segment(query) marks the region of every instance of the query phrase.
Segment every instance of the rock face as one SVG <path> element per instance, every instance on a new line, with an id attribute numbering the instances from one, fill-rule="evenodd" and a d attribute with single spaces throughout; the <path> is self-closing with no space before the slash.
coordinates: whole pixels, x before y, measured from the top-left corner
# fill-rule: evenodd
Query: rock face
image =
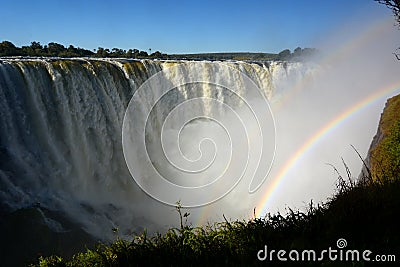
<path id="1" fill-rule="evenodd" d="M 367 170 L 365 166 L 362 171 L 360 179 L 364 182 L 370 176 L 374 182 L 381 182 L 385 180 L 391 180 L 400 178 L 400 94 L 389 99 L 386 104 L 379 123 L 377 132 L 373 139 L 366 158 L 365 162 L 370 170 L 370 175 Z"/>
<path id="2" fill-rule="evenodd" d="M 52 211 L 42 208 L 38 202 L 35 206 L 23 208 L 12 212 L 8 212 L 0 208 L 0 233 L 2 238 L 0 244 L 0 257 L 2 266 L 26 266 L 36 261 L 39 256 L 48 256 L 54 254 L 64 257 L 70 257 L 74 254 L 83 251 L 87 248 L 94 248 L 97 241 L 77 224 L 72 221 L 60 212 Z"/>

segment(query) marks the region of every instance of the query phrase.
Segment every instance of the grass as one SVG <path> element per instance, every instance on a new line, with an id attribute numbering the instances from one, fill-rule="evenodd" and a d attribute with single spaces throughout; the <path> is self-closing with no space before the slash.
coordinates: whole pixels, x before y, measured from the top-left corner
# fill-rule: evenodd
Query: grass
<path id="1" fill-rule="evenodd" d="M 389 99 L 380 120 L 380 131 L 378 135 L 381 139 L 371 150 L 371 158 L 370 162 L 372 173 L 373 180 L 378 180 L 382 177 L 395 177 L 400 171 L 400 114 L 399 110 L 400 106 L 400 95 L 398 95 Z"/>
<path id="2" fill-rule="evenodd" d="M 185 222 L 189 213 L 184 214 L 178 202 L 176 209 L 181 220 L 180 228 L 171 228 L 165 235 L 148 236 L 146 231 L 134 237 L 131 241 L 118 239 L 110 245 L 100 244 L 94 249 L 89 249 L 85 252 L 79 253 L 67 260 L 57 256 L 40 257 L 34 266 L 256 266 L 260 265 L 287 266 L 367 266 L 366 262 L 361 261 L 351 262 L 332 262 L 327 259 L 317 262 L 260 262 L 257 258 L 257 252 L 267 246 L 272 249 L 298 250 L 313 249 L 319 252 L 329 247 L 336 248 L 336 241 L 340 238 L 346 238 L 348 245 L 346 249 L 371 250 L 374 254 L 396 255 L 400 248 L 400 231 L 398 217 L 400 202 L 400 179 L 380 179 L 378 183 L 364 178 L 364 183 L 356 184 L 350 179 L 351 175 L 349 171 L 346 179 L 339 175 L 337 191 L 326 203 L 316 205 L 311 202 L 305 212 L 288 209 L 287 214 L 268 214 L 263 218 L 256 218 L 246 221 L 225 221 L 207 225 L 203 227 L 193 227 Z"/>

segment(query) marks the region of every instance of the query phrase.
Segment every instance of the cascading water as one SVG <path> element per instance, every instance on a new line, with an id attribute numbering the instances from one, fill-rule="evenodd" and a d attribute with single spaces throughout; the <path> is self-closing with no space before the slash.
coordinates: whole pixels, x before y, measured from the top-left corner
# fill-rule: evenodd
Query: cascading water
<path id="1" fill-rule="evenodd" d="M 234 109 L 241 106 L 241 95 L 244 81 L 225 69 L 231 69 L 244 74 L 261 90 L 261 94 L 272 102 L 278 99 L 288 85 L 302 78 L 308 73 L 314 71 L 314 66 L 303 63 L 270 62 L 260 63 L 232 62 L 216 62 L 85 59 L 22 59 L 2 58 L 0 65 L 0 202 L 8 211 L 39 204 L 46 209 L 61 211 L 93 235 L 104 240 L 114 238 L 111 229 L 116 228 L 124 235 L 140 229 L 160 230 L 175 223 L 177 218 L 171 207 L 156 201 L 143 192 L 133 179 L 128 169 L 130 163 L 125 161 L 124 152 L 141 156 L 142 151 L 135 151 L 135 147 L 129 147 L 128 151 L 124 151 L 122 141 L 124 116 L 133 95 L 152 76 L 171 67 L 176 69 L 164 77 L 169 81 L 187 81 L 187 77 L 201 77 L 206 80 L 212 75 L 219 84 L 238 85 L 237 95 L 212 83 L 183 85 L 161 96 L 160 100 L 149 113 L 145 137 L 155 168 L 163 174 L 163 168 L 171 180 L 185 185 L 185 180 L 159 162 L 163 160 L 157 146 L 162 137 L 161 131 L 165 130 L 165 136 L 172 134 L 176 139 L 176 133 L 167 130 L 182 128 L 180 119 L 187 115 L 187 109 L 169 117 L 179 103 L 195 98 L 202 100 L 191 104 L 193 113 L 223 121 L 224 113 L 228 119 L 227 109 L 218 104 L 223 104 Z M 186 128 L 187 134 L 180 136 L 179 142 L 164 142 L 165 150 L 172 153 L 168 156 L 174 157 L 173 146 L 180 146 L 186 159 L 195 161 L 205 149 L 205 159 L 212 162 L 212 154 L 207 153 L 207 142 L 201 143 L 206 137 L 203 133 L 217 132 L 214 138 L 218 139 L 224 132 L 218 133 L 219 125 L 200 118 L 196 123 L 187 123 Z M 233 215 L 243 216 L 243 208 L 247 212 L 254 208 L 238 196 L 240 190 L 232 195 L 228 194 L 206 220 L 216 214 L 221 215 L 224 211 L 217 208 L 234 209 Z M 148 91 L 143 92 L 135 107 L 141 105 L 145 108 L 152 105 L 154 92 Z M 199 209 L 193 211 L 194 218 L 203 212 Z M 213 144 L 208 143 L 210 151 L 216 152 Z M 129 126 L 135 128 L 135 115 Z M 168 118 L 171 126 L 162 127 Z M 176 201 L 181 200 L 183 196 L 175 195 Z M 138 172 L 144 176 L 146 171 Z M 216 157 L 216 161 L 225 159 Z M 196 125 L 202 129 L 197 131 Z M 199 162 L 200 168 L 204 162 Z"/>

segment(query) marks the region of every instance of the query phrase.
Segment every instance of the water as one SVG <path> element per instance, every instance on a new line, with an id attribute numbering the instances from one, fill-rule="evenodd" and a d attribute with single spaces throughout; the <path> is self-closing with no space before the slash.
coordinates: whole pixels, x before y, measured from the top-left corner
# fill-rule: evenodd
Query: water
<path id="1" fill-rule="evenodd" d="M 261 89 L 260 93 L 271 102 L 278 102 L 290 86 L 316 70 L 313 65 L 302 63 L 273 62 L 257 63 L 235 62 L 204 62 L 92 59 L 0 59 L 0 202 L 10 211 L 39 204 L 44 208 L 63 212 L 94 236 L 105 240 L 114 238 L 112 228 L 118 228 L 122 236 L 146 228 L 152 231 L 162 230 L 179 222 L 172 207 L 156 201 L 142 190 L 134 181 L 125 161 L 122 140 L 122 129 L 125 113 L 132 96 L 145 81 L 155 74 L 170 67 L 175 70 L 166 76 L 167 81 L 187 81 L 195 76 L 206 81 L 212 79 L 235 89 L 238 94 L 245 96 L 243 80 L 233 75 L 237 71 L 244 73 Z M 225 142 L 227 135 L 215 121 L 199 119 L 186 124 L 182 135 L 176 143 L 177 131 L 183 126 L 182 121 L 188 113 L 211 118 L 229 125 L 234 125 L 226 106 L 231 107 L 240 113 L 244 103 L 228 89 L 211 84 L 199 83 L 180 86 L 165 94 L 149 114 L 146 137 L 149 153 L 157 170 L 171 181 L 186 186 L 197 186 L 214 181 L 210 179 L 222 171 L 228 160 L 225 156 L 218 156 L 217 152 L 227 155 L 230 144 Z M 222 214 L 221 207 L 230 212 L 231 217 L 238 217 L 252 209 L 255 199 L 239 198 L 242 191 L 247 185 L 239 186 L 220 201 L 218 208 L 212 209 L 208 208 L 206 213 L 200 208 L 193 210 L 193 222 L 212 220 L 215 214 Z M 185 162 L 177 158 L 176 147 L 180 146 L 186 159 L 195 161 L 205 155 L 195 166 L 200 169 L 208 164 L 217 155 L 214 166 L 207 175 L 201 174 L 198 179 L 186 180 L 165 163 L 165 159 L 158 146 L 162 138 L 167 138 L 163 142 L 175 163 L 182 166 Z M 140 98 L 142 109 L 148 108 L 156 92 L 144 92 Z M 190 104 L 189 108 L 173 111 L 178 104 L 191 99 L 201 100 Z M 208 137 L 221 144 L 218 151 L 212 142 L 201 142 Z M 174 195 L 170 202 L 188 199 L 191 197 Z M 242 169 L 240 165 L 242 155 L 238 152 L 235 170 Z M 137 172 L 145 177 L 148 172 L 139 165 Z M 134 146 L 129 148 L 133 155 L 142 155 Z M 165 120 L 170 122 L 166 124 L 164 137 L 160 134 Z M 254 147 L 259 143 L 252 138 L 247 138 Z M 135 128 L 136 117 L 132 116 L 132 127 Z M 52 223 L 58 227 L 63 228 L 57 221 Z M 147 176 L 149 187 L 152 178 Z M 258 107 L 257 102 L 252 102 L 253 107 Z"/>

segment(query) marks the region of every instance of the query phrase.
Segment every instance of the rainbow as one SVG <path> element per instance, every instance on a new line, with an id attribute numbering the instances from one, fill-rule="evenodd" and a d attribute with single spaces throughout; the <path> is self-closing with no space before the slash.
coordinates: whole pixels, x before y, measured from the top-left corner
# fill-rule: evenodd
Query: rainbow
<path id="1" fill-rule="evenodd" d="M 373 93 L 363 99 L 354 105 L 345 110 L 326 124 L 310 137 L 290 158 L 279 171 L 277 175 L 276 175 L 256 207 L 261 207 L 256 209 L 256 216 L 259 217 L 265 215 L 268 203 L 274 192 L 276 192 L 280 184 L 282 184 L 289 171 L 303 158 L 305 154 L 311 150 L 323 137 L 336 128 L 342 123 L 349 119 L 353 115 L 375 102 L 383 98 L 386 98 L 395 91 L 400 90 L 400 82 L 397 82 Z"/>
<path id="2" fill-rule="evenodd" d="M 353 115 L 380 99 L 389 97 L 391 93 L 395 92 L 396 90 L 400 89 L 400 81 L 396 83 L 386 86 L 364 98 L 344 111 L 327 123 L 310 137 L 300 148 L 298 148 L 280 169 L 269 185 L 256 206 L 256 216 L 261 217 L 265 215 L 270 200 L 283 182 L 289 173 L 304 156 L 308 152 L 327 134 L 338 127 L 342 123 L 346 121 Z M 332 53 L 326 55 L 321 64 L 327 63 L 328 64 L 333 63 L 351 54 L 354 50 L 358 49 L 361 45 L 379 37 L 379 33 L 391 26 L 393 19 L 392 17 L 386 17 L 373 23 L 372 23 L 352 39 L 342 45 Z M 310 82 L 310 77 L 306 77 L 295 86 L 291 93 L 286 95 L 278 104 L 278 108 L 281 108 L 291 99 L 305 89 Z"/>
<path id="3" fill-rule="evenodd" d="M 295 168 L 298 163 L 304 158 L 304 156 L 314 148 L 316 144 L 328 134 L 337 128 L 343 123 L 347 121 L 354 115 L 376 102 L 383 99 L 400 90 L 400 81 L 383 87 L 372 93 L 353 105 L 349 107 L 333 118 L 305 141 L 290 157 L 279 170 L 277 174 L 269 181 L 265 191 L 260 193 L 259 199 L 256 203 L 256 217 L 262 217 L 267 213 L 268 205 L 275 194 L 279 192 L 279 188 L 284 182 L 288 176 L 288 173 Z M 352 54 L 357 49 L 365 43 L 378 38 L 382 32 L 393 24 L 393 17 L 392 16 L 373 22 L 357 34 L 330 53 L 329 52 L 319 64 L 322 65 L 326 64 L 330 65 Z M 313 83 L 313 72 L 309 75 L 306 75 L 303 79 L 293 86 L 288 92 L 281 96 L 273 105 L 275 111 L 282 109 L 293 99 Z M 202 207 L 202 209 L 197 219 L 200 224 L 206 220 L 210 210 L 208 206 Z"/>

